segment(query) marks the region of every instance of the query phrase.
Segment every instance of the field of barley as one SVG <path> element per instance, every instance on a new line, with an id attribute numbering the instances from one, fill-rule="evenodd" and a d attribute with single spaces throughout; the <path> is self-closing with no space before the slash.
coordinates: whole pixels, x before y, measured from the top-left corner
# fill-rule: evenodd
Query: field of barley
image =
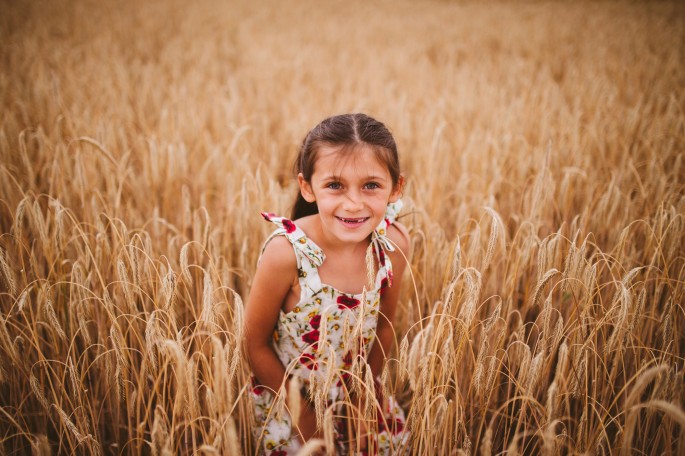
<path id="1" fill-rule="evenodd" d="M 259 217 L 260 210 L 286 214 L 296 192 L 290 164 L 305 133 L 327 115 L 362 111 L 384 122 L 395 134 L 406 179 L 404 221 L 411 233 L 410 272 L 406 277 L 396 324 L 397 343 L 385 366 L 382 389 L 394 393 L 407 411 L 410 454 L 685 454 L 685 5 L 677 2 L 578 2 L 326 1 L 183 1 L 2 0 L 0 20 L 0 454 L 253 454 L 249 370 L 240 348 L 242 315 L 261 244 L 272 228 Z"/>

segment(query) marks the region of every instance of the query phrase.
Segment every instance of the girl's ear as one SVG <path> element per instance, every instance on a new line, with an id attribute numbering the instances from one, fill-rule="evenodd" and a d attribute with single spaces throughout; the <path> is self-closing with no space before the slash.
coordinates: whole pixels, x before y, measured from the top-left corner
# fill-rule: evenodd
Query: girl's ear
<path id="1" fill-rule="evenodd" d="M 396 202 L 399 198 L 401 198 L 404 186 L 405 181 L 403 175 L 399 175 L 398 181 L 390 195 L 389 202 L 392 203 Z"/>
<path id="2" fill-rule="evenodd" d="M 311 203 L 315 202 L 316 199 L 310 183 L 305 179 L 302 173 L 298 173 L 298 183 L 302 197 L 308 202 Z"/>

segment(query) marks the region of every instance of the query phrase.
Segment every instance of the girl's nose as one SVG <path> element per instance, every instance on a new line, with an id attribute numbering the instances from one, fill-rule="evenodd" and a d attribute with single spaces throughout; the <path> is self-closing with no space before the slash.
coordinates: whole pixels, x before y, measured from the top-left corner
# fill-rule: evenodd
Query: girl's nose
<path id="1" fill-rule="evenodd" d="M 361 196 L 358 192 L 348 192 L 344 201 L 343 206 L 344 209 L 353 212 L 363 209 L 363 204 Z"/>

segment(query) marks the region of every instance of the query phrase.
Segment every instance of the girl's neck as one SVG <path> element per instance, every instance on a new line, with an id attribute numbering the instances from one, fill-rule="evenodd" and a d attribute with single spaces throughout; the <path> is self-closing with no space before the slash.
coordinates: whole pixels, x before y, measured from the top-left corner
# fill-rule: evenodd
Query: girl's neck
<path id="1" fill-rule="evenodd" d="M 363 242 L 357 243 L 328 242 L 326 239 L 321 243 L 315 241 L 328 256 L 335 255 L 352 255 L 360 252 L 365 253 L 370 243 L 370 237 Z M 325 239 L 325 233 L 324 235 L 321 239 Z"/>

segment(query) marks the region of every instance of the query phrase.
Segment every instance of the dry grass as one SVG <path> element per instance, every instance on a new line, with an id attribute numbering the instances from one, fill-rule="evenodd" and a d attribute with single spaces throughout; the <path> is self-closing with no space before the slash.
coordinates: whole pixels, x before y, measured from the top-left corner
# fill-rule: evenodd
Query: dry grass
<path id="1" fill-rule="evenodd" d="M 362 110 L 385 121 L 395 132 L 409 184 L 404 194 L 412 240 L 411 271 L 397 321 L 398 343 L 383 381 L 409 409 L 414 454 L 580 453 L 683 454 L 685 317 L 685 53 L 685 7 L 675 3 L 579 3 L 483 4 L 440 2 L 270 2 L 201 2 L 4 2 L 0 19 L 0 291 L 0 448 L 4 453 L 251 454 L 247 369 L 239 350 L 242 302 L 247 293 L 260 245 L 270 228 L 258 215 L 260 209 L 286 213 L 294 191 L 286 169 L 305 130 L 328 114 Z"/>

